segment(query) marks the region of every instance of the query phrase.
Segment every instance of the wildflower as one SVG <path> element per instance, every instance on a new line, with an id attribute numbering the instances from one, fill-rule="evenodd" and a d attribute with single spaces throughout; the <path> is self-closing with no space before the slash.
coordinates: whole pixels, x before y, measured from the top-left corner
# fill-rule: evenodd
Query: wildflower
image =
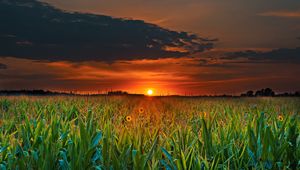
<path id="1" fill-rule="evenodd" d="M 132 117 L 130 116 L 126 116 L 126 118 L 125 118 L 127 122 L 128 122 L 132 121 Z"/>
<path id="2" fill-rule="evenodd" d="M 280 115 L 282 114 L 278 115 L 278 119 L 279 121 L 283 121 L 283 119 L 284 119 L 282 115 Z"/>
<path id="3" fill-rule="evenodd" d="M 207 113 L 206 112 L 202 112 L 200 113 L 201 117 L 206 118 L 207 117 Z"/>
<path id="4" fill-rule="evenodd" d="M 138 108 L 140 109 L 138 110 L 140 114 L 144 113 L 144 109 L 141 107 L 142 108 Z"/>
<path id="5" fill-rule="evenodd" d="M 222 128 L 225 124 L 223 120 L 220 120 L 219 125 L 220 126 L 222 126 Z"/>

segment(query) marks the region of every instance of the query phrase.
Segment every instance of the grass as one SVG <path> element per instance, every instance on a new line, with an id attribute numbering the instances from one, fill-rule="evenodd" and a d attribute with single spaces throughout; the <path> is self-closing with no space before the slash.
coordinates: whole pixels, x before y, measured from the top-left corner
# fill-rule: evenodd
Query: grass
<path id="1" fill-rule="evenodd" d="M 0 97 L 0 169 L 120 169 L 175 169 L 179 170 L 192 169 L 300 169 L 299 128 L 300 98 L 174 98 L 136 97 L 35 97 L 18 96 L 20 97 Z"/>

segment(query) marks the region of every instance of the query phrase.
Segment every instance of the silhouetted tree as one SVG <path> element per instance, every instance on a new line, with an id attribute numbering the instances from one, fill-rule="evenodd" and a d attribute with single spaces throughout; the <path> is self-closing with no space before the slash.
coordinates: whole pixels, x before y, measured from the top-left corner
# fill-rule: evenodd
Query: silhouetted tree
<path id="1" fill-rule="evenodd" d="M 124 91 L 110 91 L 109 90 L 108 95 L 128 95 L 128 92 Z"/>
<path id="2" fill-rule="evenodd" d="M 275 94 L 273 90 L 269 88 L 265 88 L 267 89 L 263 89 L 263 96 L 274 96 Z"/>
<path id="3" fill-rule="evenodd" d="M 0 93 L 0 95 L 31 95 L 35 96 L 52 95 L 74 95 L 70 93 L 58 92 L 54 92 L 42 90 L 1 90 Z"/>
<path id="4" fill-rule="evenodd" d="M 262 96 L 263 94 L 264 93 L 260 90 L 257 90 L 255 94 L 255 96 Z"/>
<path id="5" fill-rule="evenodd" d="M 246 96 L 251 97 L 255 96 L 254 95 L 254 93 L 251 89 L 250 91 L 247 91 Z"/>
<path id="6" fill-rule="evenodd" d="M 270 88 L 265 88 L 267 89 L 263 89 L 256 91 L 255 96 L 275 96 L 275 92 Z"/>

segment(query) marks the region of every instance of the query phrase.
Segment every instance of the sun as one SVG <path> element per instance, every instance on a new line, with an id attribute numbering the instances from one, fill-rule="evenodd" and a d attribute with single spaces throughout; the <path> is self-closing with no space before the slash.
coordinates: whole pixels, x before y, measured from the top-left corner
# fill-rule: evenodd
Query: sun
<path id="1" fill-rule="evenodd" d="M 148 96 L 152 96 L 153 94 L 153 90 L 152 89 L 148 89 L 147 92 L 147 93 Z"/>

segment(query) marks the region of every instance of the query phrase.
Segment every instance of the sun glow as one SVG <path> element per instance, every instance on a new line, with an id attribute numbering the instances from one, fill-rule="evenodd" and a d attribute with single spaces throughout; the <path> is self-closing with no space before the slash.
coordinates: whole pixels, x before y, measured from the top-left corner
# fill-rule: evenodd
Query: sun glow
<path id="1" fill-rule="evenodd" d="M 153 94 L 153 90 L 152 89 L 148 89 L 147 92 L 147 93 L 148 96 L 152 96 Z"/>

